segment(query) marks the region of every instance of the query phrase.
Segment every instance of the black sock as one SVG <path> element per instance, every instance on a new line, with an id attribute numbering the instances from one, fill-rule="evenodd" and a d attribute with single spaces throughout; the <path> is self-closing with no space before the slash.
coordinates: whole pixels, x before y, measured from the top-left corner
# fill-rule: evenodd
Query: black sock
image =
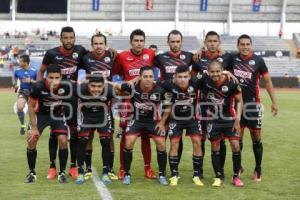
<path id="1" fill-rule="evenodd" d="M 226 145 L 225 140 L 221 140 L 220 145 L 220 168 L 223 175 L 224 173 L 224 168 L 226 157 Z"/>
<path id="2" fill-rule="evenodd" d="M 181 136 L 179 143 L 178 150 L 178 163 L 180 163 L 181 158 L 183 150 L 183 141 Z"/>
<path id="3" fill-rule="evenodd" d="M 241 166 L 241 152 L 239 151 L 237 152 L 232 152 L 232 156 L 233 166 L 234 177 L 237 177 L 239 173 Z"/>
<path id="4" fill-rule="evenodd" d="M 56 168 L 56 160 L 58 145 L 57 137 L 51 133 L 49 139 L 48 145 L 49 151 L 50 164 L 50 168 Z"/>
<path id="5" fill-rule="evenodd" d="M 66 164 L 68 159 L 68 150 L 67 148 L 65 149 L 59 149 L 59 154 L 60 168 L 60 172 L 64 172 L 66 168 Z"/>
<path id="6" fill-rule="evenodd" d="M 201 139 L 201 147 L 203 158 L 205 154 L 205 141 L 207 141 L 203 139 L 202 141 Z"/>
<path id="7" fill-rule="evenodd" d="M 91 170 L 92 164 L 92 152 L 94 151 L 90 150 L 85 150 L 85 160 L 86 170 Z"/>
<path id="8" fill-rule="evenodd" d="M 23 111 L 18 111 L 17 113 L 19 120 L 22 126 L 23 124 L 24 126 L 25 116 L 25 115 Z"/>
<path id="9" fill-rule="evenodd" d="M 218 178 L 222 178 L 220 166 L 220 152 L 218 151 L 212 151 L 211 158 L 212 156 L 212 162 L 213 168 L 217 179 Z"/>
<path id="10" fill-rule="evenodd" d="M 104 137 L 105 138 L 100 138 L 100 142 L 102 147 L 102 157 L 103 165 L 103 169 L 102 173 L 104 174 L 108 174 L 109 171 L 110 173 L 110 168 L 109 164 L 110 158 L 110 138 Z"/>
<path id="11" fill-rule="evenodd" d="M 159 176 L 165 176 L 166 167 L 167 163 L 167 152 L 165 151 L 158 151 L 157 149 L 157 160 L 159 168 Z"/>
<path id="12" fill-rule="evenodd" d="M 194 169 L 193 177 L 197 176 L 201 178 L 204 176 L 201 173 L 201 169 L 203 166 L 203 157 L 201 156 L 195 156 L 194 154 L 192 158 L 193 162 L 193 171 Z"/>
<path id="13" fill-rule="evenodd" d="M 257 173 L 261 174 L 261 166 L 263 151 L 263 146 L 260 140 L 258 141 L 253 141 L 253 150 L 255 158 L 256 165 L 255 170 Z"/>
<path id="14" fill-rule="evenodd" d="M 35 166 L 37 154 L 37 150 L 35 149 L 28 149 L 27 147 L 27 156 L 28 166 L 30 170 L 30 172 L 34 172 L 35 170 Z"/>
<path id="15" fill-rule="evenodd" d="M 78 139 L 77 148 L 77 157 L 78 173 L 80 174 L 84 174 L 84 162 L 86 159 L 86 150 L 85 152 L 87 142 L 88 142 L 87 138 L 81 137 Z"/>
<path id="16" fill-rule="evenodd" d="M 243 149 L 243 140 L 239 140 L 239 145 L 241 153 Z"/>
<path id="17" fill-rule="evenodd" d="M 123 151 L 123 163 L 125 174 L 126 175 L 130 175 L 130 168 L 132 160 L 132 149 L 128 149 L 124 148 Z"/>
<path id="18" fill-rule="evenodd" d="M 78 139 L 76 135 L 76 133 L 71 133 L 70 144 L 71 161 L 70 165 L 71 169 L 72 167 L 76 167 L 76 161 L 77 145 Z"/>
<path id="19" fill-rule="evenodd" d="M 114 160 L 114 151 L 110 151 L 110 159 L 109 163 L 111 171 L 113 170 Z"/>
<path id="20" fill-rule="evenodd" d="M 172 178 L 174 176 L 178 176 L 178 163 L 179 165 L 178 160 L 179 160 L 178 156 L 169 156 L 169 162 L 171 174 Z"/>

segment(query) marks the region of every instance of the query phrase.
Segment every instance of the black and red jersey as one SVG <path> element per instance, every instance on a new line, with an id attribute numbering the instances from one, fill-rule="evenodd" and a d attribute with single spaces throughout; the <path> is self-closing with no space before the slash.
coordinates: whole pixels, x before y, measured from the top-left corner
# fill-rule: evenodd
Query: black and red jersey
<path id="1" fill-rule="evenodd" d="M 207 71 L 209 65 L 215 60 L 216 60 L 223 64 L 222 65 L 224 70 L 231 70 L 230 62 L 231 58 L 231 54 L 227 53 L 226 53 L 222 55 L 217 54 L 213 56 L 214 55 L 210 55 L 208 51 L 202 51 L 201 57 L 198 62 L 193 64 L 192 69 L 193 71 L 198 73 L 199 71 L 202 75 L 204 71 Z"/>
<path id="2" fill-rule="evenodd" d="M 113 75 L 118 74 L 118 75 L 122 75 L 124 77 L 125 81 L 128 81 L 133 79 L 138 76 L 139 76 L 140 69 L 145 66 L 148 66 L 153 67 L 155 54 L 153 50 L 151 49 L 144 48 L 141 54 L 139 55 L 134 54 L 131 50 L 124 51 L 118 54 L 116 60 L 115 65 L 113 69 Z"/>
<path id="3" fill-rule="evenodd" d="M 232 56 L 232 63 L 233 73 L 238 79 L 242 88 L 243 100 L 245 102 L 260 102 L 259 91 L 259 83 L 260 77 L 267 73 L 268 73 L 268 69 L 262 57 L 258 56 L 254 54 L 250 54 L 248 57 L 244 58 L 239 54 L 237 54 Z"/>
<path id="4" fill-rule="evenodd" d="M 47 66 L 51 64 L 56 64 L 61 68 L 61 72 L 63 76 L 63 79 L 69 79 L 75 81 L 77 81 L 78 77 L 78 73 L 79 69 L 83 67 L 83 57 L 87 52 L 87 51 L 83 46 L 79 45 L 74 45 L 74 49 L 70 51 L 66 51 L 63 47 L 56 47 L 47 51 L 43 59 L 42 64 L 43 66 Z"/>
<path id="5" fill-rule="evenodd" d="M 74 94 L 73 95 L 74 88 L 74 84 L 68 81 L 62 81 L 58 88 L 54 90 L 50 88 L 50 86 L 47 80 L 43 79 L 44 80 L 39 81 L 35 84 L 34 84 L 30 93 L 30 98 L 36 99 L 38 102 L 38 104 L 36 112 L 47 114 L 53 113 L 54 114 L 60 113 L 63 111 L 64 103 L 71 99 Z"/>
<path id="6" fill-rule="evenodd" d="M 103 93 L 101 96 L 97 97 L 93 97 L 89 91 L 87 83 L 83 83 L 78 86 L 77 95 L 79 99 L 79 103 L 83 117 L 84 120 L 96 121 L 100 122 L 103 121 L 105 114 L 109 113 L 110 111 L 110 103 L 113 97 L 113 89 L 111 85 L 105 84 L 104 88 Z"/>
<path id="7" fill-rule="evenodd" d="M 226 75 L 223 80 L 218 83 L 213 82 L 210 77 L 206 76 L 204 76 L 200 79 L 200 83 L 199 85 L 203 94 L 204 99 L 206 103 L 205 104 L 207 109 L 208 115 L 209 116 L 216 120 L 230 120 L 235 119 L 236 115 L 235 108 L 235 95 L 240 93 L 241 91 L 241 87 L 236 83 L 227 79 Z"/>
<path id="8" fill-rule="evenodd" d="M 102 51 L 104 52 L 100 55 L 96 55 L 95 52 L 90 52 L 85 55 L 83 59 L 83 64 L 87 75 L 97 73 L 103 74 L 101 75 L 108 80 L 111 80 L 112 75 L 112 71 L 114 63 L 113 57 L 109 51 Z"/>
<path id="9" fill-rule="evenodd" d="M 177 67 L 182 66 L 189 68 L 192 65 L 193 61 L 192 59 L 193 55 L 192 53 L 184 51 L 182 51 L 176 54 L 170 51 L 165 53 L 160 54 L 155 57 L 154 66 L 158 67 L 160 70 L 160 79 L 163 80 L 169 80 L 173 79 L 174 74 Z"/>
<path id="10" fill-rule="evenodd" d="M 190 120 L 196 116 L 197 99 L 197 95 L 199 87 L 199 80 L 195 78 L 192 78 L 189 83 L 189 85 L 186 90 L 181 90 L 179 86 L 175 84 L 172 80 L 168 80 L 158 83 L 161 87 L 165 89 L 170 95 L 171 93 L 171 101 L 173 104 L 172 109 L 173 111 L 171 115 L 171 118 L 176 120 L 180 122 L 181 121 L 184 123 Z"/>
<path id="11" fill-rule="evenodd" d="M 160 108 L 161 102 L 165 99 L 164 97 L 165 93 L 164 89 L 157 85 L 153 83 L 153 86 L 151 91 L 147 92 L 142 91 L 138 82 L 133 88 L 130 84 L 125 83 L 121 85 L 122 90 L 125 91 L 129 92 L 132 96 L 131 97 L 131 101 L 133 108 L 134 115 L 134 119 L 140 121 L 145 122 L 149 122 L 149 120 L 160 120 Z"/>

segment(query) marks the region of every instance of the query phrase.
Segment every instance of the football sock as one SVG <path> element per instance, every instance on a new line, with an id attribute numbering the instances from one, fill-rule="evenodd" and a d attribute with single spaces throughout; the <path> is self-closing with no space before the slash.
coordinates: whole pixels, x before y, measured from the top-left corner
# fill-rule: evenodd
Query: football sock
<path id="1" fill-rule="evenodd" d="M 56 168 L 56 159 L 58 146 L 58 142 L 56 137 L 51 133 L 49 139 L 48 144 L 49 152 L 50 164 L 50 168 Z"/>
<path id="2" fill-rule="evenodd" d="M 178 176 L 178 160 L 179 160 L 178 156 L 169 156 L 169 162 L 171 174 L 172 178 L 174 176 Z"/>
<path id="3" fill-rule="evenodd" d="M 241 168 L 241 152 L 239 151 L 237 152 L 232 152 L 232 156 L 233 166 L 234 177 L 238 176 L 240 168 Z"/>
<path id="4" fill-rule="evenodd" d="M 130 175 L 130 168 L 132 160 L 132 149 L 128 149 L 124 148 L 123 151 L 123 160 L 124 160 L 123 164 L 125 172 L 125 175 Z"/>
<path id="5" fill-rule="evenodd" d="M 101 138 L 100 136 L 100 141 L 102 148 L 102 157 L 103 165 L 103 169 L 102 173 L 104 174 L 108 174 L 109 171 L 110 173 L 110 168 L 109 164 L 111 152 L 110 154 L 110 138 L 105 137 Z"/>
<path id="6" fill-rule="evenodd" d="M 19 120 L 22 126 L 23 124 L 24 126 L 25 116 L 25 115 L 23 111 L 18 111 L 17 113 Z"/>
<path id="7" fill-rule="evenodd" d="M 212 154 L 211 155 L 213 168 L 216 176 L 216 178 L 222 178 L 220 167 L 220 152 L 218 151 L 212 151 Z"/>
<path id="8" fill-rule="evenodd" d="M 92 163 L 91 165 L 92 161 L 92 154 L 93 150 L 92 150 L 88 149 L 90 150 L 85 150 L 85 159 L 86 169 L 89 170 L 90 170 L 92 166 L 91 167 Z"/>
<path id="9" fill-rule="evenodd" d="M 30 171 L 34 171 L 35 170 L 35 166 L 37 154 L 37 150 L 35 149 L 28 149 L 27 147 L 27 156 L 28 166 L 30 170 Z"/>
<path id="10" fill-rule="evenodd" d="M 167 163 L 167 152 L 165 151 L 158 151 L 157 149 L 157 160 L 159 168 L 159 176 L 165 176 L 166 167 Z"/>
<path id="11" fill-rule="evenodd" d="M 260 175 L 261 171 L 261 166 L 263 151 L 263 146 L 260 140 L 258 141 L 253 141 L 253 150 L 255 158 L 256 165 L 255 169 L 256 173 L 257 171 Z"/>
<path id="12" fill-rule="evenodd" d="M 220 145 L 220 164 L 221 172 L 224 173 L 224 168 L 226 157 L 226 145 L 225 140 L 221 140 Z"/>
<path id="13" fill-rule="evenodd" d="M 201 169 L 203 165 L 203 158 L 204 157 L 200 156 L 193 155 L 192 159 L 193 161 L 193 168 L 194 172 L 193 177 L 196 176 L 202 177 L 201 170 Z"/>
<path id="14" fill-rule="evenodd" d="M 59 149 L 59 155 L 60 167 L 60 171 L 63 172 L 64 172 L 66 168 L 66 164 L 68 159 L 68 149 L 66 148 L 64 149 Z"/>

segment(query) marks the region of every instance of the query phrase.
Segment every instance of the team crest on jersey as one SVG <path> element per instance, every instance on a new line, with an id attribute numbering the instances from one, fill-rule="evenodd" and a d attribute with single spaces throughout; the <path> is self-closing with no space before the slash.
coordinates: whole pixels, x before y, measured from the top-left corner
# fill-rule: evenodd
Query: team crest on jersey
<path id="1" fill-rule="evenodd" d="M 179 58 L 182 60 L 183 60 L 187 57 L 183 54 L 181 54 Z"/>
<path id="2" fill-rule="evenodd" d="M 218 59 L 217 57 L 217 61 L 221 63 L 223 63 L 223 58 L 219 57 Z"/>
<path id="3" fill-rule="evenodd" d="M 105 57 L 104 60 L 105 63 L 109 63 L 111 61 L 110 57 Z"/>
<path id="4" fill-rule="evenodd" d="M 58 91 L 58 94 L 61 95 L 65 93 L 65 90 L 62 88 L 61 87 Z"/>
<path id="5" fill-rule="evenodd" d="M 222 88 L 221 89 L 223 93 L 229 92 L 228 91 L 228 87 L 226 86 L 222 86 Z"/>
<path id="6" fill-rule="evenodd" d="M 190 93 L 194 92 L 194 88 L 191 86 L 190 85 L 187 91 L 189 93 Z"/>
<path id="7" fill-rule="evenodd" d="M 146 54 L 144 55 L 143 56 L 144 61 L 145 60 L 149 60 L 149 56 L 150 55 Z"/>
<path id="8" fill-rule="evenodd" d="M 255 65 L 255 61 L 254 60 L 250 60 L 249 63 L 249 65 L 253 65 L 251 66 Z"/>
<path id="9" fill-rule="evenodd" d="M 78 57 L 78 53 L 76 52 L 75 51 L 72 55 L 73 60 L 74 59 L 77 59 Z"/>
<path id="10" fill-rule="evenodd" d="M 240 79 L 239 81 L 240 83 L 244 83 L 245 82 L 244 79 Z"/>
<path id="11" fill-rule="evenodd" d="M 158 96 L 155 94 L 151 94 L 150 96 L 150 100 L 155 101 L 159 100 L 158 99 Z"/>

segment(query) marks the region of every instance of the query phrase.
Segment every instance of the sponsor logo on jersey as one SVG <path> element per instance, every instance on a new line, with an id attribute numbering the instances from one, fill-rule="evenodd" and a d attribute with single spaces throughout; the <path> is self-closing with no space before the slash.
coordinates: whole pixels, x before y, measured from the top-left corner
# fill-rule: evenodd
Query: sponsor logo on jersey
<path id="1" fill-rule="evenodd" d="M 152 110 L 153 108 L 151 104 L 144 103 L 134 102 L 134 106 L 139 109 L 146 110 Z"/>
<path id="2" fill-rule="evenodd" d="M 243 71 L 235 69 L 234 70 L 234 75 L 238 77 L 240 77 L 246 79 L 251 79 L 252 77 L 252 73 L 250 72 Z"/>
<path id="3" fill-rule="evenodd" d="M 131 57 L 127 57 L 126 60 L 128 61 L 132 61 L 135 60 Z"/>
<path id="4" fill-rule="evenodd" d="M 224 99 L 222 98 L 219 99 L 215 97 L 214 93 L 208 93 L 207 98 L 209 100 L 213 103 L 219 105 L 223 105 L 224 103 Z"/>
<path id="5" fill-rule="evenodd" d="M 104 60 L 105 63 L 107 63 L 111 62 L 111 58 L 109 57 L 105 57 Z"/>
<path id="6" fill-rule="evenodd" d="M 77 59 L 78 57 L 78 53 L 76 52 L 75 51 L 72 55 L 73 60 L 74 59 Z"/>
<path id="7" fill-rule="evenodd" d="M 77 66 L 74 66 L 72 67 L 61 69 L 61 73 L 64 75 L 72 74 L 76 72 L 77 70 Z"/>
<path id="8" fill-rule="evenodd" d="M 58 60 L 63 60 L 63 57 L 56 56 L 55 59 Z"/>
<path id="9" fill-rule="evenodd" d="M 44 95 L 48 95 L 48 92 L 42 91 L 41 90 L 41 94 Z"/>
<path id="10" fill-rule="evenodd" d="M 88 62 L 90 63 L 94 63 L 96 61 L 94 59 L 88 58 Z"/>
<path id="11" fill-rule="evenodd" d="M 221 89 L 223 93 L 229 92 L 228 91 L 228 86 L 222 86 L 222 88 Z"/>
<path id="12" fill-rule="evenodd" d="M 191 86 L 189 86 L 189 88 L 187 90 L 188 93 L 193 93 L 194 92 L 194 88 Z"/>
<path id="13" fill-rule="evenodd" d="M 175 73 L 177 66 L 167 66 L 165 67 L 166 73 Z"/>
<path id="14" fill-rule="evenodd" d="M 129 70 L 128 74 L 129 72 L 129 76 L 138 76 L 140 71 L 140 69 L 132 69 L 130 70 Z"/>
<path id="15" fill-rule="evenodd" d="M 100 74 L 105 78 L 109 77 L 110 75 L 110 70 L 104 70 L 102 71 L 94 71 L 90 73 L 93 74 Z"/>
<path id="16" fill-rule="evenodd" d="M 61 95 L 65 93 L 65 90 L 62 88 L 61 87 L 58 91 L 58 94 Z"/>

